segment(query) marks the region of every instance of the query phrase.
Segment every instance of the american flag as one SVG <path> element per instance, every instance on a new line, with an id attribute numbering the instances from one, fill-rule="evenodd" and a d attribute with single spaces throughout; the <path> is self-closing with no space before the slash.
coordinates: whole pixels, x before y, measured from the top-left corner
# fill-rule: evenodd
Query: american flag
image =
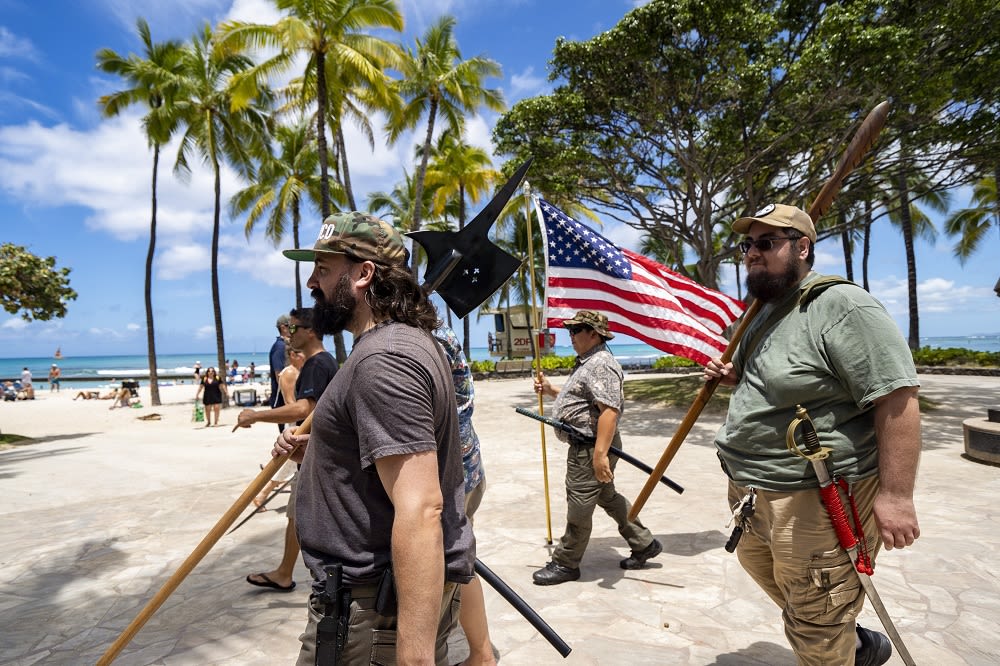
<path id="1" fill-rule="evenodd" d="M 560 327 L 580 309 L 596 310 L 608 316 L 610 330 L 642 341 L 659 350 L 704 364 L 711 358 L 720 356 L 728 344 L 722 333 L 745 310 L 743 302 L 707 288 L 643 256 L 618 247 L 595 231 L 571 218 L 544 200 L 535 199 L 536 208 L 541 220 L 546 247 L 546 289 L 545 318 L 547 327 Z"/>

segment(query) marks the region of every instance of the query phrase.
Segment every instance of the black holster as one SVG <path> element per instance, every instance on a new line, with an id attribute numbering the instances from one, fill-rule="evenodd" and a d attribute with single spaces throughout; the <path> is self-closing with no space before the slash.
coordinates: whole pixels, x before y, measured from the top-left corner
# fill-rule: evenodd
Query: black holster
<path id="1" fill-rule="evenodd" d="M 351 597 L 350 588 L 343 584 L 342 565 L 336 564 L 325 568 L 326 578 L 323 591 L 318 598 L 323 607 L 323 616 L 317 626 L 316 653 L 316 666 L 333 666 L 337 665 L 346 643 Z"/>

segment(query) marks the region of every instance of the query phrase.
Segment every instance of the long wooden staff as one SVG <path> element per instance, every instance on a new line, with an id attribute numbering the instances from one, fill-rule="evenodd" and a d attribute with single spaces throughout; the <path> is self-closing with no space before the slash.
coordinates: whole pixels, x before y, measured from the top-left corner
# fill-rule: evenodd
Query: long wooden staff
<path id="1" fill-rule="evenodd" d="M 284 464 L 288 458 L 282 456 L 271 459 L 235 502 L 223 515 L 176 571 L 165 583 L 97 662 L 97 666 L 105 666 L 111 663 L 145 624 L 224 534 L 227 530 Z M 311 427 L 312 413 L 310 413 L 297 430 L 297 434 L 308 434 Z"/>
<path id="2" fill-rule="evenodd" d="M 884 126 L 891 104 L 885 100 L 870 111 L 850 143 L 833 173 L 824 185 L 810 207 L 808 212 L 814 223 L 828 211 L 835 196 L 840 190 L 846 178 L 861 162 Z M 629 514 L 629 520 L 635 520 L 655 487 L 720 382 L 721 378 L 714 378 L 703 385 L 686 415 L 636 499 Z M 755 317 L 761 306 L 759 300 L 755 300 L 744 313 L 740 322 L 721 358 L 722 363 L 729 362 L 750 321 Z"/>
<path id="3" fill-rule="evenodd" d="M 531 226 L 531 220 L 532 202 L 530 186 L 526 180 L 524 186 L 526 204 L 525 204 L 529 270 L 531 291 L 531 322 L 529 329 L 533 350 L 536 380 L 540 382 L 542 378 L 541 356 L 537 338 L 538 332 L 533 330 L 533 325 L 537 322 L 536 305 L 536 281 L 534 268 L 533 237 Z M 544 493 L 548 546 L 553 543 L 552 535 L 546 448 L 545 423 L 540 423 L 541 454 L 542 460 Z M 544 396 L 539 392 L 538 397 L 538 414 L 544 414 Z M 539 220 L 540 226 L 543 221 Z"/>

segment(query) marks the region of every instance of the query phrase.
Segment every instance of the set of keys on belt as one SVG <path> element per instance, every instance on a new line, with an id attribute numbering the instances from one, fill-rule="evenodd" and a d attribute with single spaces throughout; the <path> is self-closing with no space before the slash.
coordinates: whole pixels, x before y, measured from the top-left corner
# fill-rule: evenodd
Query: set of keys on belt
<path id="1" fill-rule="evenodd" d="M 732 516 L 726 525 L 726 529 L 735 522 L 735 526 L 728 541 L 725 546 L 725 550 L 730 553 L 734 552 L 744 532 L 750 528 L 749 519 L 755 513 L 756 493 L 756 488 L 749 488 L 747 493 L 743 497 L 733 508 L 733 512 Z"/>

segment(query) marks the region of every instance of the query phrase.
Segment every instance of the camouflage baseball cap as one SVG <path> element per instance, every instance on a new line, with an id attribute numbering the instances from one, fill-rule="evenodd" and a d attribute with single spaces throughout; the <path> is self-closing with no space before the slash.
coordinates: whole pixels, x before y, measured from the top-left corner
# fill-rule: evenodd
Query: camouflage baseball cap
<path id="1" fill-rule="evenodd" d="M 297 248 L 283 251 L 283 256 L 298 261 L 315 261 L 317 253 L 344 254 L 361 261 L 369 260 L 384 265 L 399 263 L 405 263 L 406 249 L 401 235 L 393 226 L 370 214 L 355 211 L 334 214 L 327 217 L 322 224 L 315 244 L 312 249 Z"/>
<path id="2" fill-rule="evenodd" d="M 739 218 L 732 225 L 733 231 L 746 234 L 753 222 L 758 221 L 773 227 L 791 228 L 799 231 L 815 243 L 817 237 L 815 227 L 811 218 L 808 213 L 798 207 L 780 204 L 769 204 L 752 216 Z"/>
<path id="3" fill-rule="evenodd" d="M 609 332 L 608 327 L 608 318 L 603 314 L 590 310 L 580 310 L 570 319 L 564 320 L 563 324 L 566 328 L 578 325 L 588 326 L 606 340 L 614 339 L 614 335 Z"/>

